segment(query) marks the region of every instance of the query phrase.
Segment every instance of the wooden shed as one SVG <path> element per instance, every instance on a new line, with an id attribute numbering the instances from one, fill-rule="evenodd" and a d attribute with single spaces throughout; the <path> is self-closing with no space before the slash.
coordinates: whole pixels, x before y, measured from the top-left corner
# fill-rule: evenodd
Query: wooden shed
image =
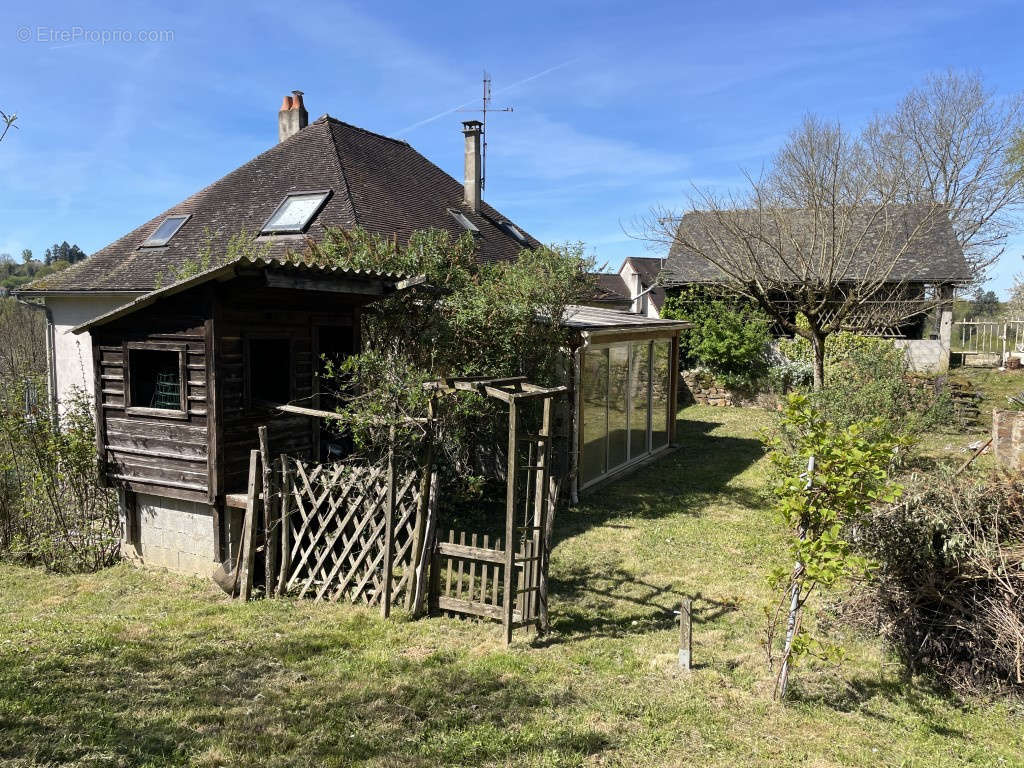
<path id="1" fill-rule="evenodd" d="M 250 449 L 257 447 L 257 425 L 268 424 L 273 448 L 299 458 L 316 459 L 328 453 L 328 436 L 321 433 L 321 421 L 298 412 L 282 414 L 277 405 L 296 402 L 319 408 L 319 368 L 324 358 L 342 359 L 359 347 L 360 310 L 368 303 L 415 283 L 399 276 L 337 269 L 270 259 L 241 258 L 154 292 L 73 329 L 91 332 L 97 409 L 97 450 L 104 480 L 140 496 L 154 521 L 126 519 L 126 526 L 142 559 L 183 570 L 180 554 L 200 557 L 207 572 L 209 561 L 228 555 L 234 527 L 223 511 L 241 505 L 246 488 Z M 182 514 L 209 518 L 205 523 L 182 519 Z M 137 508 L 128 513 L 141 518 Z"/>

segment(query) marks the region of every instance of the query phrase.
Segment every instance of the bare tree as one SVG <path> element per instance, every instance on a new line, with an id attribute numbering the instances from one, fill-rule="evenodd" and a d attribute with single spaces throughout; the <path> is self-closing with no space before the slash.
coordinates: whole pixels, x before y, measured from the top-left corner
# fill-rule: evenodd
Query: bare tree
<path id="1" fill-rule="evenodd" d="M 942 297 L 925 295 L 905 265 L 948 224 L 943 205 L 935 201 L 904 206 L 907 179 L 880 165 L 867 142 L 849 135 L 838 125 L 807 115 L 759 178 L 748 176 L 746 191 L 722 195 L 695 188 L 689 214 L 658 207 L 641 224 L 641 236 L 660 250 L 685 256 L 702 281 L 758 303 L 784 331 L 809 339 L 814 352 L 814 388 L 824 385 L 825 338 L 838 331 L 873 332 L 894 328 L 931 310 Z M 671 257 L 663 280 L 670 284 L 679 261 Z"/>
<path id="2" fill-rule="evenodd" d="M 907 180 L 903 195 L 905 202 L 938 201 L 946 207 L 959 242 L 978 277 L 1003 253 L 1007 237 L 1017 226 L 1013 213 L 1024 201 L 1024 173 L 1014 159 L 1014 147 L 1024 133 L 1024 98 L 1020 93 L 1001 98 L 986 88 L 980 75 L 951 72 L 929 76 L 921 86 L 911 91 L 892 114 L 876 117 L 865 132 L 865 138 L 883 171 Z"/>

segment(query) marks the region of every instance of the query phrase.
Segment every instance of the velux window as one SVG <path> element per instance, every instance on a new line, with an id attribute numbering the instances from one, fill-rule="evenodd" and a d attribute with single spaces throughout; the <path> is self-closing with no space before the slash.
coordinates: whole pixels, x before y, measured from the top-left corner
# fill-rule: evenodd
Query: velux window
<path id="1" fill-rule="evenodd" d="M 263 234 L 275 234 L 300 233 L 304 231 L 315 216 L 324 205 L 330 194 L 330 190 L 320 190 L 318 191 L 298 192 L 288 194 L 267 221 L 261 230 Z"/>
<path id="2" fill-rule="evenodd" d="M 143 247 L 154 247 L 166 245 L 188 219 L 189 215 L 168 216 L 147 239 L 142 243 Z"/>
<path id="3" fill-rule="evenodd" d="M 501 227 L 519 243 L 522 245 L 528 245 L 528 242 L 524 234 L 508 220 L 501 220 Z"/>
<path id="4" fill-rule="evenodd" d="M 446 210 L 455 220 L 459 222 L 462 227 L 475 235 L 481 234 L 479 229 L 463 212 L 450 208 Z"/>
<path id="5" fill-rule="evenodd" d="M 186 411 L 183 396 L 183 353 L 179 350 L 129 347 L 126 351 L 127 357 L 128 389 L 128 407 L 180 413 Z"/>

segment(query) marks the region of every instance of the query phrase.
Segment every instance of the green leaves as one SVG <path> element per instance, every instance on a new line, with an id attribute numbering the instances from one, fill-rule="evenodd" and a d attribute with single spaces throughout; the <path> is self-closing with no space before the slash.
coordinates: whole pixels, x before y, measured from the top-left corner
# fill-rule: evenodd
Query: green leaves
<path id="1" fill-rule="evenodd" d="M 785 614 L 788 627 L 800 627 L 799 613 L 814 589 L 833 589 L 847 579 L 867 576 L 874 566 L 869 559 L 857 553 L 845 533 L 868 518 L 873 506 L 897 500 L 903 489 L 890 480 L 891 472 L 911 442 L 906 436 L 894 433 L 883 418 L 837 427 L 826 419 L 813 400 L 807 395 L 789 396 L 777 433 L 766 439 L 774 472 L 771 488 L 775 512 L 790 533 L 788 552 L 793 565 L 787 580 L 782 567 L 773 571 L 773 585 L 784 586 L 779 608 L 770 618 L 768 632 L 769 655 L 774 658 L 773 644 L 778 635 L 778 623 Z M 789 630 L 780 656 L 786 663 L 808 652 L 820 653 L 826 647 L 804 627 L 798 631 Z"/>

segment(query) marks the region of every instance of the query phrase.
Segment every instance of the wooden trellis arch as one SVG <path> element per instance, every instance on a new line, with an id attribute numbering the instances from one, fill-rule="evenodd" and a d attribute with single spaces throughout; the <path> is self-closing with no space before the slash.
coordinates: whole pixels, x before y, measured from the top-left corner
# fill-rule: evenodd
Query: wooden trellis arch
<path id="1" fill-rule="evenodd" d="M 567 387 L 544 388 L 530 383 L 523 377 L 459 377 L 427 383 L 427 389 L 436 394 L 471 392 L 503 401 L 508 405 L 508 434 L 504 547 L 498 542 L 495 547 L 479 546 L 475 534 L 468 545 L 462 535 L 459 541 L 437 542 L 433 546 L 430 593 L 432 609 L 502 620 L 506 645 L 510 642 L 514 628 L 534 625 L 541 632 L 548 628 L 548 569 L 550 544 L 559 483 L 552 482 L 553 452 L 553 398 L 567 392 Z M 528 434 L 522 427 L 522 408 L 529 402 L 541 400 L 542 413 L 540 431 Z M 441 588 L 442 572 L 447 574 L 446 589 Z M 468 579 L 464 588 L 463 575 L 468 564 Z"/>

